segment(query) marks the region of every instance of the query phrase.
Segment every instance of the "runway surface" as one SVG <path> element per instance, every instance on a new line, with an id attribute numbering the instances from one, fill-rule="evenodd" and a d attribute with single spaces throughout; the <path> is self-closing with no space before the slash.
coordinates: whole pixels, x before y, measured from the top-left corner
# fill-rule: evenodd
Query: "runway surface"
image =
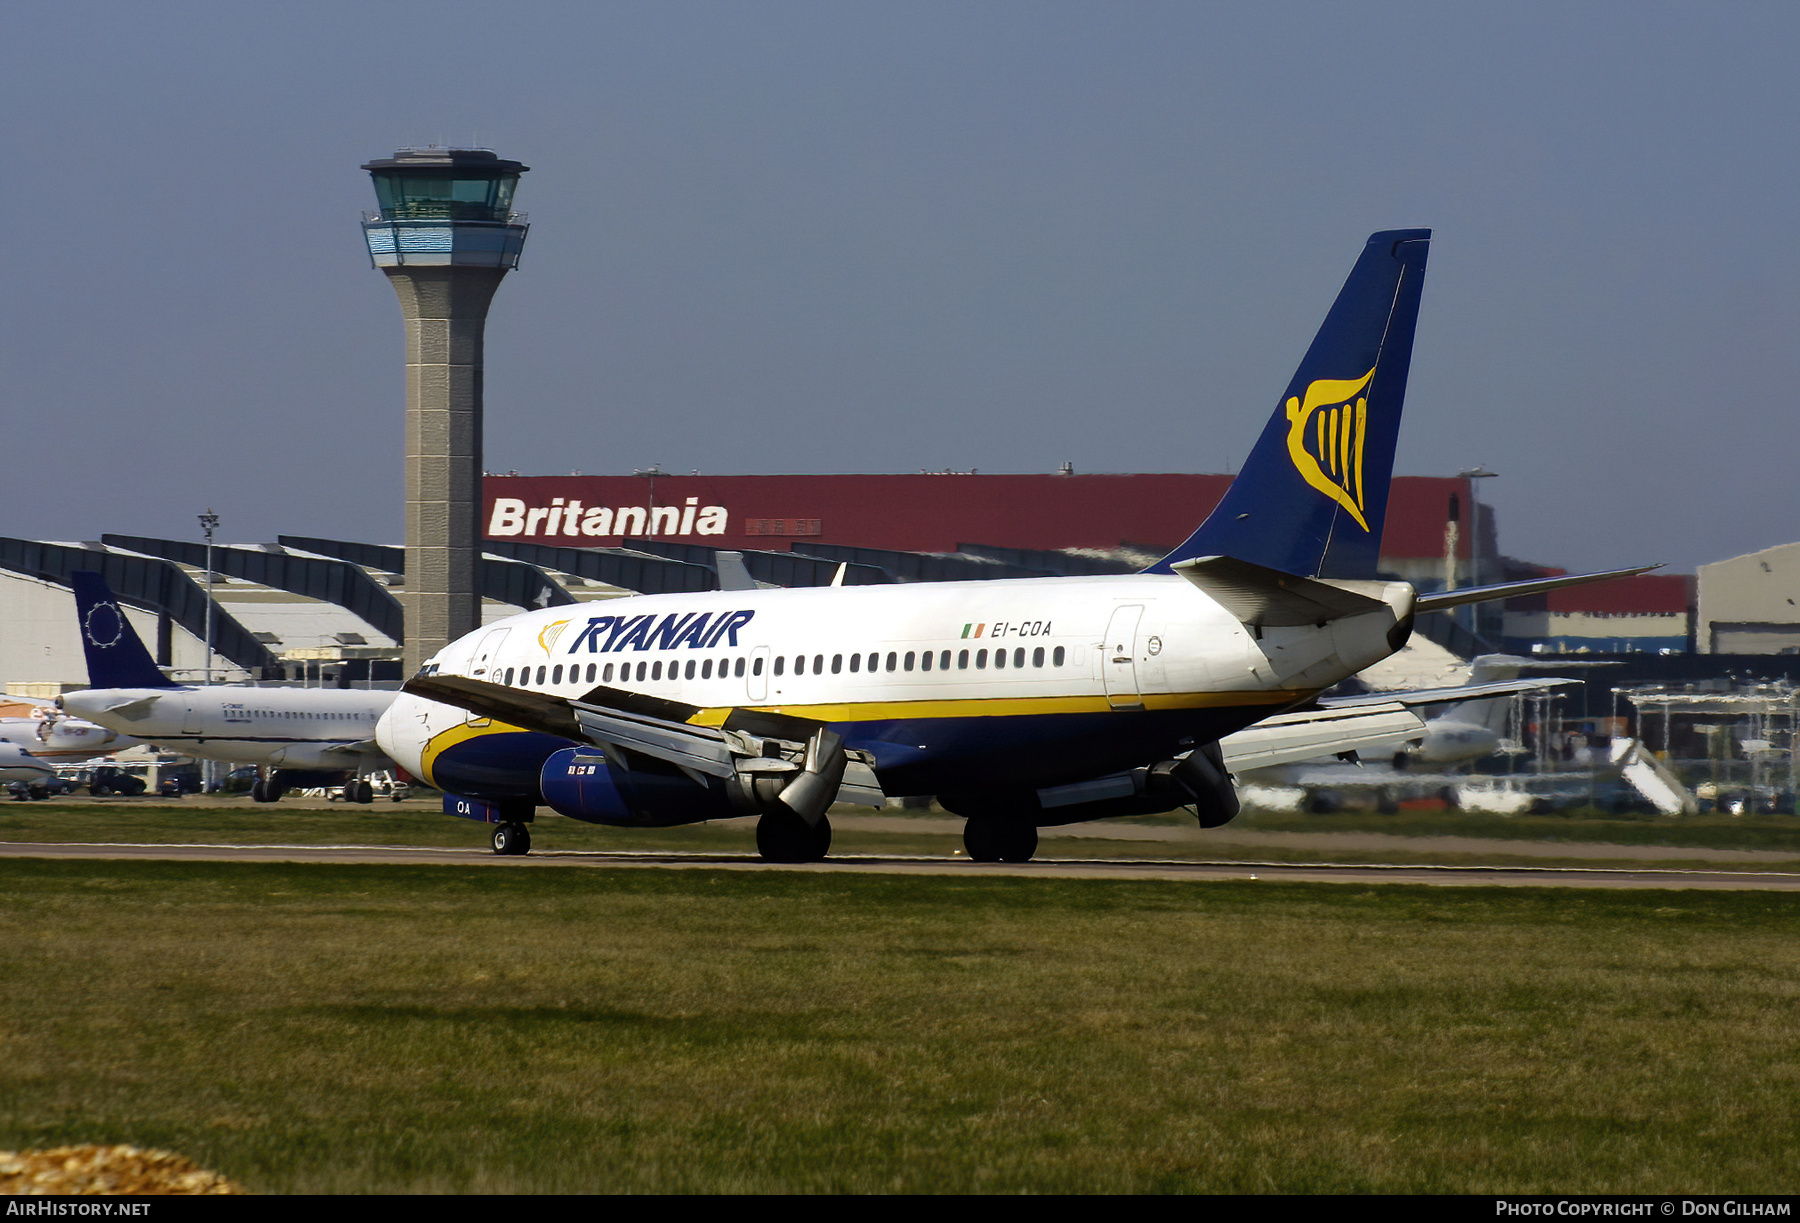
<path id="1" fill-rule="evenodd" d="M 1404 883 L 1456 886 L 1569 887 L 1800 891 L 1800 873 L 1779 871 L 1720 871 L 1648 867 L 1634 868 L 1510 867 L 1364 863 L 1326 864 L 1225 861 L 1101 860 L 1057 857 L 1020 864 L 978 864 L 961 857 L 835 856 L 821 863 L 796 866 L 764 863 L 753 854 L 604 851 L 535 851 L 527 857 L 500 857 L 483 848 L 423 848 L 344 845 L 277 845 L 0 842 L 0 858 L 30 858 L 484 866 L 523 869 L 552 866 L 625 869 L 650 867 L 942 875 L 1185 880 L 1283 880 L 1363 884 Z"/>

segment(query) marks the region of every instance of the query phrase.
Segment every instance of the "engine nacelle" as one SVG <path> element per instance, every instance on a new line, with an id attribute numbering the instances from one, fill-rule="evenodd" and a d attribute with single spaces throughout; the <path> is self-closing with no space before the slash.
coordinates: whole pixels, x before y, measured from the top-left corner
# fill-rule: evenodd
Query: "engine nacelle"
<path id="1" fill-rule="evenodd" d="M 743 815 L 724 782 L 710 777 L 702 781 L 665 762 L 633 754 L 629 768 L 614 767 L 599 749 L 584 747 L 562 749 L 549 756 L 541 770 L 539 782 L 544 803 L 562 815 L 587 822 L 617 826 L 664 827 Z"/>
<path id="2" fill-rule="evenodd" d="M 1192 806 L 1202 827 L 1217 827 L 1230 821 L 1239 812 L 1239 801 L 1217 742 L 1202 745 L 1180 758 L 1085 782 L 1034 791 L 995 791 L 939 794 L 940 804 L 957 815 L 1030 821 L 1040 827 L 1082 822 L 1092 819 L 1164 813 Z"/>

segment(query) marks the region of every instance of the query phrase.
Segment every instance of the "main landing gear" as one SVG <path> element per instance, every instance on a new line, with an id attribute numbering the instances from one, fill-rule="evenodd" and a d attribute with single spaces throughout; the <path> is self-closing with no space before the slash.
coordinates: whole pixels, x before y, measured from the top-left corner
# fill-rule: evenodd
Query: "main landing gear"
<path id="1" fill-rule="evenodd" d="M 342 799 L 347 803 L 372 804 L 374 797 L 373 785 L 367 779 L 352 779 L 344 784 L 342 791 Z"/>
<path id="2" fill-rule="evenodd" d="M 494 854 L 504 856 L 522 856 L 529 853 L 531 846 L 531 836 L 527 824 L 516 822 L 507 822 L 496 825 L 492 834 L 492 842 Z"/>
<path id="3" fill-rule="evenodd" d="M 997 862 L 1022 863 L 1032 860 L 1038 845 L 1038 829 L 1034 824 L 1021 820 L 982 816 L 967 819 L 964 833 L 965 849 L 970 859 L 977 862 Z"/>
<path id="4" fill-rule="evenodd" d="M 831 841 L 831 829 L 828 817 L 821 815 L 816 824 L 810 824 L 801 816 L 783 807 L 764 813 L 757 822 L 756 838 L 759 854 L 766 861 L 778 863 L 804 863 L 822 860 L 828 853 Z"/>
<path id="5" fill-rule="evenodd" d="M 272 777 L 268 779 L 259 779 L 253 784 L 251 794 L 253 801 L 259 803 L 273 803 L 278 802 L 286 790 L 286 786 Z"/>

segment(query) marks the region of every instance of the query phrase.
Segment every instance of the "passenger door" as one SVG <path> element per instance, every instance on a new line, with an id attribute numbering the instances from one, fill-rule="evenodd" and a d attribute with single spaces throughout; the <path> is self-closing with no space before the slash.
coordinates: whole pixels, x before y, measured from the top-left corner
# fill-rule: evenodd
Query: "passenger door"
<path id="1" fill-rule="evenodd" d="M 500 682 L 488 673 L 498 659 L 503 644 L 511 630 L 507 628 L 497 628 L 484 636 L 477 645 L 471 660 L 469 673 L 472 678 L 481 679 L 491 682 Z"/>
<path id="2" fill-rule="evenodd" d="M 1111 707 L 1119 709 L 1141 708 L 1143 704 L 1136 673 L 1135 656 L 1137 629 L 1144 609 L 1142 605 L 1126 605 L 1115 608 L 1108 625 L 1106 636 L 1101 645 L 1103 682 Z"/>

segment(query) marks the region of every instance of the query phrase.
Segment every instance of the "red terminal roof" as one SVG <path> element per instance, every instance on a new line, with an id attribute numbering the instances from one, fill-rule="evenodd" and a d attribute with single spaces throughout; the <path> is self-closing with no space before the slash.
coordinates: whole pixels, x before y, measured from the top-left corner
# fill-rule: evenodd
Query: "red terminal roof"
<path id="1" fill-rule="evenodd" d="M 1690 575 L 1661 575 L 1651 574 L 1550 591 L 1547 596 L 1549 612 L 1565 614 L 1684 614 L 1692 606 L 1694 577 Z"/>

